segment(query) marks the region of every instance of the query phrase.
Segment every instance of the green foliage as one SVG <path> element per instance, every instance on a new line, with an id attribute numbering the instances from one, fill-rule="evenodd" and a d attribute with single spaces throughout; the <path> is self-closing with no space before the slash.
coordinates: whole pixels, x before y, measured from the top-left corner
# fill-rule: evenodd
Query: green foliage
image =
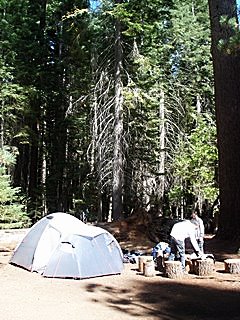
<path id="1" fill-rule="evenodd" d="M 172 56 L 172 70 L 177 83 L 180 83 L 180 89 L 184 97 L 184 94 L 188 99 L 188 103 L 192 104 L 193 98 L 194 100 L 198 93 L 202 98 L 210 100 L 213 95 L 212 89 L 213 87 L 213 72 L 212 68 L 210 47 L 211 43 L 209 23 L 207 23 L 208 19 L 208 4 L 206 0 L 197 0 L 193 1 L 186 0 L 182 1 L 174 1 L 174 6 L 171 11 L 172 19 L 172 31 L 171 40 L 174 47 L 174 52 Z M 210 108 L 210 103 L 207 107 Z"/>
<path id="2" fill-rule="evenodd" d="M 124 134 L 123 138 L 125 189 L 134 198 L 140 195 L 142 202 L 146 194 L 158 199 L 160 178 L 164 174 L 166 194 L 171 187 L 171 197 L 181 191 L 199 194 L 199 188 L 205 197 L 212 195 L 211 175 L 205 162 L 212 162 L 206 157 L 212 150 L 205 150 L 204 141 L 200 144 L 199 119 L 194 118 L 200 101 L 200 113 L 209 112 L 213 120 L 213 82 L 210 55 L 210 34 L 208 16 L 207 0 L 143 0 L 119 1 L 103 0 L 97 10 L 88 10 L 89 2 L 84 0 L 72 1 L 1 1 L 1 35 L 0 92 L 2 136 L 4 143 L 17 145 L 20 153 L 15 168 L 15 183 L 30 192 L 28 213 L 40 217 L 44 210 L 76 210 L 78 205 L 97 208 L 100 201 L 100 186 L 104 186 L 103 191 L 107 193 L 111 190 L 114 113 L 115 31 L 114 22 L 117 18 L 121 23 L 122 69 Z M 163 147 L 160 143 L 161 132 L 165 134 Z M 165 163 L 164 172 L 159 170 L 163 159 Z M 197 176 L 197 168 L 201 168 L 202 177 Z M 160 106 L 163 102 L 164 106 L 163 114 L 160 115 Z M 189 156 L 190 145 L 195 147 L 191 151 L 193 158 Z M 93 130 L 92 122 L 97 123 L 97 130 Z M 184 154 L 182 159 L 177 159 L 176 154 Z M 204 193 L 201 186 L 206 183 Z M 91 140 L 93 149 L 88 148 Z M 184 175 L 183 168 L 189 173 Z M 150 179 L 152 186 L 147 186 Z M 132 207 L 128 202 L 125 207 Z"/>
<path id="3" fill-rule="evenodd" d="M 29 226 L 30 221 L 27 215 L 24 211 L 25 206 L 24 205 L 24 198 L 21 194 L 20 188 L 11 186 L 11 178 L 10 174 L 7 174 L 8 171 L 15 162 L 15 156 L 13 152 L 10 152 L 9 148 L 5 147 L 0 149 L 0 228 L 18 228 L 25 227 Z"/>
<path id="4" fill-rule="evenodd" d="M 18 131 L 19 127 L 17 125 L 25 106 L 27 102 L 27 98 L 26 91 L 23 87 L 16 83 L 14 83 L 13 68 L 5 65 L 3 61 L 4 60 L 0 60 L 0 106 L 1 104 L 0 112 L 0 116 L 2 124 L 2 128 L 4 137 L 4 142 L 6 143 L 10 141 L 14 135 L 19 133 Z"/>
<path id="5" fill-rule="evenodd" d="M 210 31 L 208 22 L 208 7 L 207 0 L 163 1 L 165 0 L 150 1 L 132 0 L 111 5 L 101 14 L 95 16 L 97 23 L 99 47 L 104 53 L 107 47 L 108 55 L 99 54 L 98 67 L 108 64 L 109 71 L 112 55 L 110 42 L 114 39 L 109 26 L 112 17 L 121 20 L 124 69 L 123 75 L 124 83 L 123 95 L 124 99 L 124 124 L 125 134 L 124 139 L 126 143 L 125 154 L 125 177 L 133 184 L 126 186 L 135 194 L 154 194 L 155 198 L 159 198 L 159 177 L 164 173 L 159 170 L 164 159 L 165 173 L 165 193 L 171 187 L 176 173 L 173 161 L 175 155 L 182 151 L 183 146 L 179 143 L 181 135 L 189 135 L 195 125 L 195 120 L 191 113 L 197 113 L 197 102 L 200 101 L 200 112 L 213 112 L 213 76 L 210 55 Z M 180 188 L 192 192 L 192 185 L 183 183 Z M 143 190 L 143 186 L 149 180 L 153 181 L 153 188 L 148 187 Z M 164 135 L 164 151 L 160 143 L 160 136 L 163 131 Z M 160 106 L 162 102 L 164 110 L 160 117 Z M 101 30 L 105 18 L 106 28 Z M 178 189 L 179 184 L 174 187 Z"/>
<path id="6" fill-rule="evenodd" d="M 211 203 L 217 198 L 218 192 L 218 187 L 216 181 L 216 175 L 218 156 L 216 141 L 216 127 L 213 121 L 209 115 L 205 114 L 194 117 L 196 121 L 196 126 L 188 136 L 183 138 L 181 142 L 179 151 L 176 155 L 173 163 L 174 169 L 175 182 L 169 194 L 171 201 L 179 204 L 186 195 L 189 194 L 199 199 L 208 199 Z"/>
<path id="7" fill-rule="evenodd" d="M 220 20 L 220 24 L 222 29 L 225 29 L 226 34 L 229 32 L 230 36 L 223 39 L 223 38 L 219 40 L 218 45 L 218 49 L 225 53 L 227 55 L 234 55 L 239 54 L 240 46 L 240 34 L 239 25 L 237 21 L 237 17 L 233 17 L 231 18 L 227 16 L 222 16 Z"/>
<path id="8" fill-rule="evenodd" d="M 0 51 L 1 55 L 0 62 L 0 116 L 2 144 L 11 144 L 15 135 L 19 134 L 21 127 L 21 123 L 24 111 L 28 104 L 28 98 L 27 98 L 29 89 L 18 81 L 16 76 L 17 62 L 16 64 L 17 57 L 20 52 L 19 41 L 19 37 L 23 31 L 22 27 L 24 24 L 23 22 L 27 7 L 27 1 L 14 1 L 10 0 L 8 1 L 0 0 L 0 27 L 1 31 L 0 40 Z"/>

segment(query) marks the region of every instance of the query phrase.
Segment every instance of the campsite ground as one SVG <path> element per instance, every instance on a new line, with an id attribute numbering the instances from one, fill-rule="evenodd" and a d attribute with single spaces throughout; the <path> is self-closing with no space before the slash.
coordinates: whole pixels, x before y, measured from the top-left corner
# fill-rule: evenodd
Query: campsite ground
<path id="1" fill-rule="evenodd" d="M 210 236 L 206 236 L 206 251 L 215 255 L 216 260 L 214 273 L 209 277 L 201 277 L 189 274 L 183 280 L 174 280 L 166 278 L 158 272 L 155 277 L 146 277 L 138 272 L 138 264 L 124 264 L 124 270 L 121 275 L 109 276 L 83 280 L 57 279 L 44 278 L 36 273 L 31 273 L 23 269 L 13 266 L 8 263 L 14 248 L 25 232 L 23 229 L 9 232 L 0 231 L 0 286 L 1 290 L 0 301 L 1 320 L 42 320 L 46 319 L 59 320 L 74 320 L 78 319 L 91 320 L 119 320 L 144 319 L 153 320 L 157 319 L 164 320 L 211 320 L 215 319 L 222 320 L 229 319 L 236 320 L 240 318 L 239 312 L 240 296 L 240 275 L 236 275 L 225 273 L 223 259 L 228 258 L 240 258 L 237 254 L 237 244 L 219 241 Z M 132 242 L 128 237 L 128 242 L 120 241 L 121 248 L 133 248 L 148 251 L 153 245 L 145 239 L 140 237 L 135 237 Z"/>

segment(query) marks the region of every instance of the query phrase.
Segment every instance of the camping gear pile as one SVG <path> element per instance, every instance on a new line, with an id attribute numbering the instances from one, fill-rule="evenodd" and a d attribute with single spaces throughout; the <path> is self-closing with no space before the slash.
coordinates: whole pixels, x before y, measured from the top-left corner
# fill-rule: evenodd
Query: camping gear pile
<path id="1" fill-rule="evenodd" d="M 139 256 L 141 256 L 145 254 L 145 253 L 138 250 L 132 250 L 130 251 L 126 249 L 124 249 L 122 250 L 123 254 L 123 262 L 126 263 L 130 263 L 134 264 L 137 263 Z"/>
<path id="2" fill-rule="evenodd" d="M 123 256 L 122 251 L 116 239 L 107 231 L 99 227 L 91 226 L 87 225 L 72 215 L 60 212 L 57 212 L 44 217 L 31 228 L 16 248 L 10 260 L 11 264 L 24 268 L 32 272 L 37 272 L 41 274 L 45 277 L 72 278 L 81 279 L 107 275 L 120 274 L 123 269 Z"/>

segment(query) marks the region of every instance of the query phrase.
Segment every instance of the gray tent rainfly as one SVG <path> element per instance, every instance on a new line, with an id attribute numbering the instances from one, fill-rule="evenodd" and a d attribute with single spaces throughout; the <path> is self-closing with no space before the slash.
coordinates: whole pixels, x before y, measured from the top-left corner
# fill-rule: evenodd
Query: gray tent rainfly
<path id="1" fill-rule="evenodd" d="M 107 231 L 99 227 L 90 226 L 69 214 L 58 212 L 48 215 L 40 220 L 31 228 L 23 239 L 16 248 L 10 260 L 10 263 L 24 268 L 30 271 L 39 273 L 46 277 L 69 278 L 82 279 L 107 275 L 120 274 L 123 269 L 123 257 L 121 249 L 116 239 Z"/>

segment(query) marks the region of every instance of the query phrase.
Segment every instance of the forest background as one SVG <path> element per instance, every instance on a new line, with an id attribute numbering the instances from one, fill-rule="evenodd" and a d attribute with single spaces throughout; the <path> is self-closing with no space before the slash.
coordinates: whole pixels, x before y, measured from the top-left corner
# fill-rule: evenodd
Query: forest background
<path id="1" fill-rule="evenodd" d="M 141 210 L 152 216 L 164 216 L 183 219 L 188 216 L 193 208 L 197 208 L 202 216 L 209 218 L 218 217 L 219 203 L 219 167 L 216 118 L 214 95 L 214 75 L 211 51 L 211 31 L 208 0 L 134 0 L 128 1 L 114 0 L 93 1 L 81 0 L 0 0 L 0 43 L 0 105 L 0 228 L 12 228 L 29 226 L 50 212 L 63 211 L 89 221 L 114 221 L 126 218 Z M 225 43 L 219 42 L 219 50 L 232 55 Z M 240 226 L 232 221 L 232 226 L 239 235 Z M 230 1 L 234 6 L 236 14 L 236 1 Z M 220 22 L 227 24 L 222 15 Z"/>

